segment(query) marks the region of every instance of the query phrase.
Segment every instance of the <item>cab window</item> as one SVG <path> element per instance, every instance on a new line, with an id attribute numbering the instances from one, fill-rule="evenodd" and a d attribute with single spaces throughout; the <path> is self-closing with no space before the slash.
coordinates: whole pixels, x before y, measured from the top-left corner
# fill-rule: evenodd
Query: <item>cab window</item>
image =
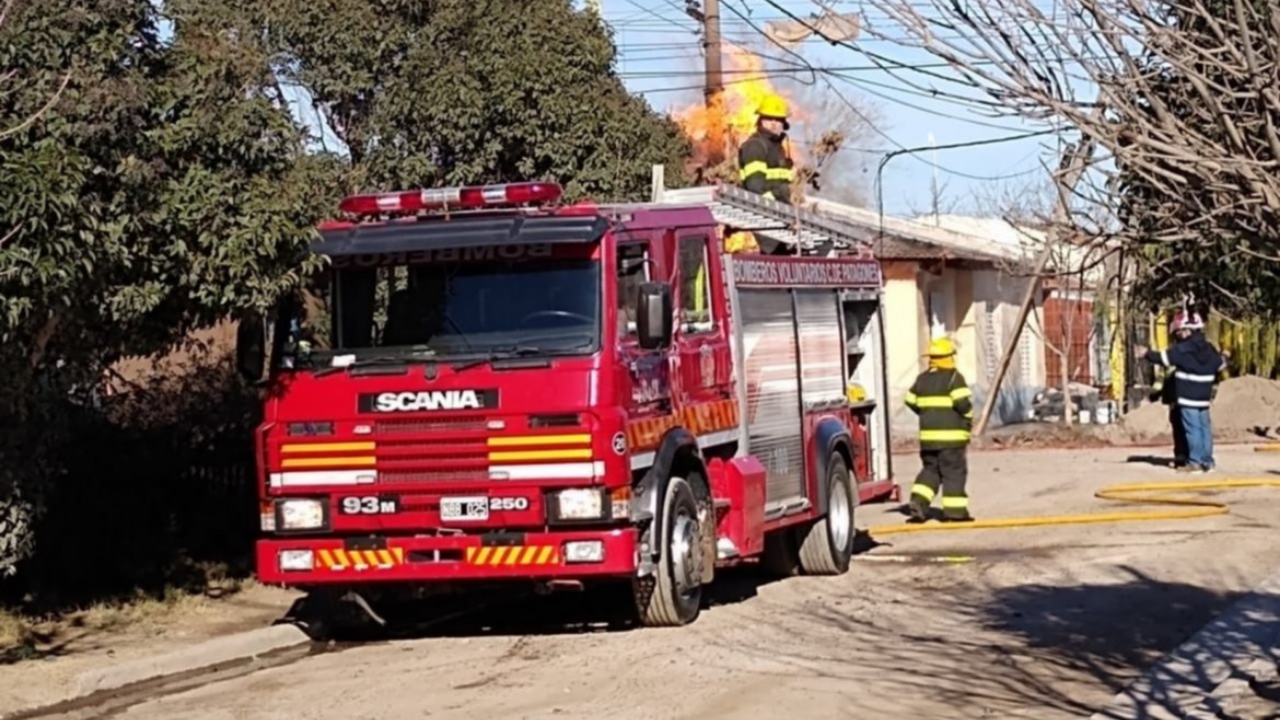
<path id="1" fill-rule="evenodd" d="M 650 279 L 650 267 L 647 243 L 636 242 L 618 245 L 616 273 L 618 332 L 620 338 L 635 337 L 637 333 L 636 316 L 640 285 Z"/>
<path id="2" fill-rule="evenodd" d="M 708 238 L 704 237 L 686 237 L 679 240 L 679 266 L 681 281 L 681 331 L 687 334 L 712 331 L 714 320 L 711 305 L 711 298 Z"/>

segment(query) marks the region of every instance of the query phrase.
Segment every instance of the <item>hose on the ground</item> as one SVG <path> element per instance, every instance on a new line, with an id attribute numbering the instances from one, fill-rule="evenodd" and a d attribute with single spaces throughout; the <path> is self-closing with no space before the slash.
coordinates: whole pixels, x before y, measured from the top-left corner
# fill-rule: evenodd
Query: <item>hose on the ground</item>
<path id="1" fill-rule="evenodd" d="M 1202 497 L 1184 495 L 1189 491 L 1223 490 L 1239 488 L 1280 487 L 1280 478 L 1260 478 L 1256 479 L 1230 479 L 1198 481 L 1129 483 L 1106 486 L 1096 491 L 1094 498 L 1131 505 L 1151 505 L 1174 506 L 1178 509 L 1171 509 L 1002 518 L 950 523 L 930 522 L 915 524 L 907 523 L 869 527 L 868 531 L 872 537 L 908 533 L 1107 523 L 1189 519 L 1228 514 L 1230 510 L 1226 503 Z"/>

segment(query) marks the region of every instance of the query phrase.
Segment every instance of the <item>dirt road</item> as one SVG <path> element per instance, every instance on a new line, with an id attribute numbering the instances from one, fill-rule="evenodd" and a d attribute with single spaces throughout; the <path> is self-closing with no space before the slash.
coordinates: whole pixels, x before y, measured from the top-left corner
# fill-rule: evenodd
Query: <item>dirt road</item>
<path id="1" fill-rule="evenodd" d="M 1280 566 L 1275 554 L 1280 492 L 1242 489 L 1221 495 L 1232 503 L 1232 515 L 1201 520 L 896 536 L 861 559 L 847 575 L 836 578 L 797 578 L 760 585 L 744 574 L 728 578 L 714 605 L 689 629 L 610 632 L 562 628 L 577 609 L 524 601 L 429 636 L 346 649 L 133 706 L 116 717 L 173 720 L 312 718 L 699 718 L 805 718 L 903 717 L 922 718 L 1033 717 L 1039 719 L 1087 716 L 1151 663 Z M 1113 482 L 1176 479 L 1172 471 L 1126 458 L 1145 451 L 1114 449 L 1082 452 L 1035 451 L 976 454 L 970 460 L 975 515 L 990 517 L 1115 509 L 1090 497 L 1094 489 Z M 1220 447 L 1220 477 L 1266 476 L 1280 456 Z M 898 524 L 902 519 L 886 505 L 860 508 L 859 526 Z M 940 554 L 973 556 L 972 563 L 951 564 L 926 561 Z M 897 457 L 898 477 L 909 478 L 915 471 L 914 458 Z M 913 562 L 875 562 L 886 554 L 917 559 Z"/>

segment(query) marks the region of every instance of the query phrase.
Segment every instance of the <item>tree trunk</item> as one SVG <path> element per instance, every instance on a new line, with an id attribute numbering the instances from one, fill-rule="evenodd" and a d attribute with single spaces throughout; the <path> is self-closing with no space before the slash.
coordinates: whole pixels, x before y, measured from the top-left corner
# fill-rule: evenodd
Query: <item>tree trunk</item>
<path id="1" fill-rule="evenodd" d="M 1071 388 L 1070 369 L 1070 352 L 1069 337 L 1064 343 L 1064 348 L 1059 357 L 1063 397 L 1064 401 L 1063 412 L 1063 423 L 1069 427 L 1073 425 L 1073 409 L 1070 388 Z"/>

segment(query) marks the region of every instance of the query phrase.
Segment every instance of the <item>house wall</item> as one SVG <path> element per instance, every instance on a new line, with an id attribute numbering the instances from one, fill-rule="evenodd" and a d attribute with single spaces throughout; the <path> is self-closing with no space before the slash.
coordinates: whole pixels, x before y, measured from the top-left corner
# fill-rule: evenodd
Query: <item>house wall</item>
<path id="1" fill-rule="evenodd" d="M 885 284 L 882 298 L 885 316 L 885 340 L 889 394 L 887 408 L 891 429 L 895 434 L 915 427 L 915 416 L 904 404 L 904 397 L 921 368 L 920 357 L 927 346 L 927 334 L 922 345 L 922 335 L 928 331 L 924 323 L 924 302 L 917 280 L 918 267 L 916 262 L 885 261 L 882 265 Z"/>
<path id="2" fill-rule="evenodd" d="M 918 374 L 928 366 L 925 356 L 930 341 L 935 337 L 950 337 L 957 346 L 957 369 L 969 379 L 981 374 L 978 323 L 978 306 L 975 302 L 973 271 L 963 268 L 924 267 L 915 261 L 884 261 L 883 266 L 885 281 L 884 297 L 889 394 L 889 417 L 894 433 L 915 433 L 916 417 L 902 402 Z"/>
<path id="3" fill-rule="evenodd" d="M 975 396 L 981 403 L 986 403 L 1006 343 L 1015 330 L 1017 317 L 1028 280 L 992 269 L 973 271 L 976 343 L 979 350 L 978 369 L 972 380 Z M 1017 349 L 1004 378 L 991 421 L 994 426 L 1023 421 L 1028 417 L 1035 394 L 1044 388 L 1046 368 L 1043 342 L 1039 335 L 1043 313 L 1043 300 L 1038 296 L 1027 324 L 1019 338 Z"/>

